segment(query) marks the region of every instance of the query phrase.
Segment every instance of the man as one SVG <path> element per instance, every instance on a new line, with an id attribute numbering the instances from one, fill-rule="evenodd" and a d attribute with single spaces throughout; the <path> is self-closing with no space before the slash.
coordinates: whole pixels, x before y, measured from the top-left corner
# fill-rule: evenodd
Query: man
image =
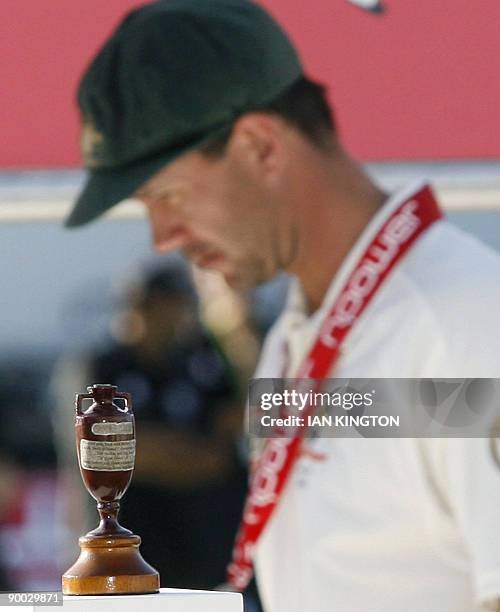
<path id="1" fill-rule="evenodd" d="M 161 252 L 179 248 L 199 266 L 219 271 L 235 289 L 253 286 L 284 270 L 295 276 L 286 310 L 266 340 L 256 376 L 421 377 L 494 377 L 500 374 L 500 326 L 496 315 L 500 301 L 500 260 L 494 253 L 443 221 L 429 189 L 416 187 L 388 198 L 342 148 L 322 87 L 308 79 L 288 38 L 258 6 L 242 0 L 170 0 L 149 5 L 131 14 L 111 37 L 83 77 L 78 97 L 83 119 L 83 152 L 91 177 L 67 222 L 71 227 L 91 220 L 124 198 L 133 195 L 147 206 L 156 248 Z M 247 558 L 253 548 L 258 582 L 266 611 L 468 612 L 495 608 L 500 592 L 500 472 L 488 440 L 338 439 L 303 442 L 285 488 L 272 494 L 279 500 L 269 520 L 260 522 L 258 496 L 251 495 L 244 528 L 255 522 L 262 526 L 260 538 L 243 536 L 233 566 L 240 570 L 234 584 L 244 587 Z M 378 250 L 379 258 L 360 268 L 368 249 Z M 317 350 L 330 355 L 319 376 Z M 339 300 L 343 305 L 341 326 L 337 315 Z M 334 336 L 341 327 L 346 337 Z"/>

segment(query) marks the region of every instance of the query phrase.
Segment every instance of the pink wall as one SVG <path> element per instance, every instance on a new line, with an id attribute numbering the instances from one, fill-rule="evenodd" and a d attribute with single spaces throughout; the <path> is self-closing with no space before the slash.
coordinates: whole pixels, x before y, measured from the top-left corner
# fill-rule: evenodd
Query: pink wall
<path id="1" fill-rule="evenodd" d="M 500 157 L 500 3 L 496 0 L 386 0 L 389 11 L 384 17 L 376 17 L 342 0 L 261 0 L 284 24 L 298 45 L 309 72 L 329 84 L 344 139 L 354 154 L 364 159 L 407 159 Z M 79 75 L 91 55 L 119 19 L 138 0 L 2 0 L 2 19 L 0 25 L 0 168 L 78 166 L 78 131 L 74 92 Z"/>

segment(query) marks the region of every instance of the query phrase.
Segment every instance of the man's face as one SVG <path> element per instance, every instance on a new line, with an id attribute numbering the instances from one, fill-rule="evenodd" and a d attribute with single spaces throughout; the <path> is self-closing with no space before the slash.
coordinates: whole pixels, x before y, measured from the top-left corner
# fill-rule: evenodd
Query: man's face
<path id="1" fill-rule="evenodd" d="M 219 271 L 224 276 L 229 285 L 235 288 L 248 288 L 272 278 L 285 263 L 281 254 L 280 221 L 281 207 L 269 180 L 260 177 L 255 164 L 248 164 L 228 146 L 227 150 L 219 156 L 211 156 L 199 151 L 190 152 L 182 156 L 157 173 L 134 194 L 147 206 L 155 247 L 159 252 L 166 252 L 179 247 L 198 267 Z"/>

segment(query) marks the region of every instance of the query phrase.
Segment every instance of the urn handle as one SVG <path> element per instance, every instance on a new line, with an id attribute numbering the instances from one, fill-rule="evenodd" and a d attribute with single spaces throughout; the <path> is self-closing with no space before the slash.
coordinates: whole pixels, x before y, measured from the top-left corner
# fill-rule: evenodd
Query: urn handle
<path id="1" fill-rule="evenodd" d="M 80 394 L 76 394 L 75 397 L 75 407 L 76 415 L 81 416 L 82 414 L 82 401 L 87 399 L 91 400 L 95 399 L 92 393 L 82 393 Z"/>
<path id="2" fill-rule="evenodd" d="M 132 412 L 132 401 L 131 394 L 127 392 L 115 392 L 114 397 L 116 399 L 123 399 L 125 403 L 125 408 L 123 409 L 119 408 L 123 412 Z"/>

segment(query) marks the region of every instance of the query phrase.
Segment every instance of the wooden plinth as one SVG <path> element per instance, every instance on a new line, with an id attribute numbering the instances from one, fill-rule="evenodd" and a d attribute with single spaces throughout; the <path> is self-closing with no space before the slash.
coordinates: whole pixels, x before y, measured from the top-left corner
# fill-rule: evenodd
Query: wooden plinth
<path id="1" fill-rule="evenodd" d="M 140 537 L 135 535 L 125 536 L 94 536 L 90 534 L 79 539 L 81 554 L 76 562 L 62 577 L 62 590 L 65 595 L 102 595 L 125 594 L 142 594 L 158 592 L 160 586 L 158 572 L 144 561 L 139 551 L 141 541 Z"/>

